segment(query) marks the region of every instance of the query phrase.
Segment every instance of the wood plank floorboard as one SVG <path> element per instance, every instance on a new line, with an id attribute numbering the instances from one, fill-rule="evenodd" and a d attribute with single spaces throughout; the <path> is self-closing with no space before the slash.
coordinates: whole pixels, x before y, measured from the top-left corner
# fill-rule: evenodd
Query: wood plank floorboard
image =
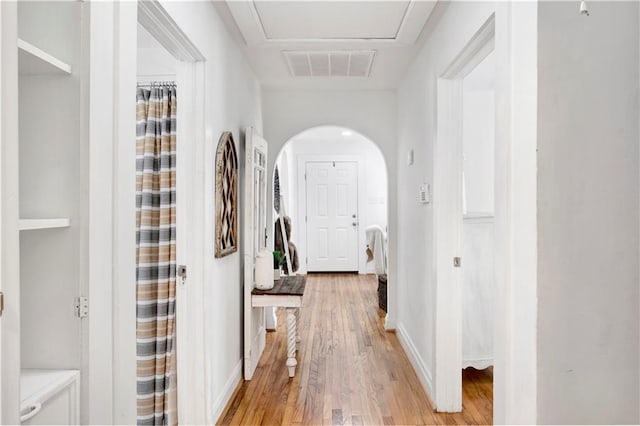
<path id="1" fill-rule="evenodd" d="M 287 347 L 284 311 L 278 311 L 278 327 L 276 331 L 267 333 L 267 344 L 253 379 L 240 385 L 218 421 L 222 425 L 410 425 L 433 424 L 492 424 L 492 370 L 463 369 L 463 413 L 436 413 L 395 334 L 384 330 L 384 312 L 377 308 L 377 283 L 374 275 L 340 274 L 309 274 L 299 326 L 301 339 L 296 376 L 290 380 L 285 365 Z"/>

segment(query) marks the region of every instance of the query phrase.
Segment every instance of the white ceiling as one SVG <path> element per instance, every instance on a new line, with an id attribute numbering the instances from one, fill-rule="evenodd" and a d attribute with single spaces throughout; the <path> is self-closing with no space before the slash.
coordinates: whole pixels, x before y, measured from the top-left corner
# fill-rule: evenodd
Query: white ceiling
<path id="1" fill-rule="evenodd" d="M 437 1 L 379 1 L 375 0 L 357 1 L 293 0 L 288 1 L 256 0 L 222 0 L 214 3 L 228 28 L 241 44 L 252 67 L 265 88 L 344 89 L 391 89 L 397 86 L 424 40 L 421 35 Z M 374 50 L 373 58 L 366 76 L 296 76 L 285 52 L 306 52 L 310 57 L 320 57 L 319 52 L 328 55 L 355 53 Z"/>
<path id="2" fill-rule="evenodd" d="M 384 1 L 367 3 L 347 1 L 339 2 L 266 2 L 254 1 L 253 4 L 267 39 L 299 39 L 303 40 L 324 39 L 395 39 L 401 27 L 409 2 L 405 1 L 390 2 Z"/>

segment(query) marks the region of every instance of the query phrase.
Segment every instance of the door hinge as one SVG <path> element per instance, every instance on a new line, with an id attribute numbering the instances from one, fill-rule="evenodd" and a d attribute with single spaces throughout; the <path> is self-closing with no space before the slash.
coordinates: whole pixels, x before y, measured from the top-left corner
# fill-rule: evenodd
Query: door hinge
<path id="1" fill-rule="evenodd" d="M 4 295 L 1 291 L 0 293 L 0 316 L 2 316 L 4 309 Z"/>
<path id="2" fill-rule="evenodd" d="M 182 285 L 186 284 L 187 274 L 187 266 L 185 265 L 178 265 L 177 268 L 177 276 L 180 280 L 180 282 Z"/>
<path id="3" fill-rule="evenodd" d="M 84 318 L 88 316 L 89 314 L 89 308 L 88 297 L 80 296 L 75 298 L 75 313 L 78 318 Z"/>
<path id="4" fill-rule="evenodd" d="M 457 268 L 460 268 L 461 266 L 461 257 L 454 257 L 453 260 L 453 266 Z"/>
<path id="5" fill-rule="evenodd" d="M 309 221 L 308 220 L 307 216 L 305 214 L 305 222 Z"/>

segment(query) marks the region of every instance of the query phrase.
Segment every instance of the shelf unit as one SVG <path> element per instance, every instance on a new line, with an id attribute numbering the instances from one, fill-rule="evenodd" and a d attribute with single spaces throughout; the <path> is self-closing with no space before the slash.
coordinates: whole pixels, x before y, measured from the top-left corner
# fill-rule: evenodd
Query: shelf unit
<path id="1" fill-rule="evenodd" d="M 70 227 L 70 220 L 67 218 L 51 218 L 49 219 L 20 219 L 19 224 L 19 230 L 21 231 L 38 230 L 49 229 L 66 228 Z"/>
<path id="2" fill-rule="evenodd" d="M 24 424 L 51 423 L 79 424 L 82 410 L 80 387 L 84 377 L 87 332 L 74 308 L 75 298 L 86 295 L 86 248 L 88 244 L 85 215 L 88 210 L 88 197 L 86 193 L 88 148 L 86 134 L 88 99 L 83 87 L 87 80 L 86 66 L 88 59 L 83 18 L 88 6 L 82 2 L 35 2 L 17 2 L 18 122 L 18 159 L 17 166 L 19 218 L 20 362 L 20 415 Z"/>

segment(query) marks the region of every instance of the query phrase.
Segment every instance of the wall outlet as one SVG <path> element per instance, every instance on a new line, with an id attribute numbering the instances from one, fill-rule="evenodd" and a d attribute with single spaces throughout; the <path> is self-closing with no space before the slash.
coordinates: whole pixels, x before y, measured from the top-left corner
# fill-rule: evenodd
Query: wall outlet
<path id="1" fill-rule="evenodd" d="M 429 204 L 430 202 L 430 185 L 427 183 L 423 183 L 423 184 L 419 186 L 419 202 L 422 204 Z"/>

